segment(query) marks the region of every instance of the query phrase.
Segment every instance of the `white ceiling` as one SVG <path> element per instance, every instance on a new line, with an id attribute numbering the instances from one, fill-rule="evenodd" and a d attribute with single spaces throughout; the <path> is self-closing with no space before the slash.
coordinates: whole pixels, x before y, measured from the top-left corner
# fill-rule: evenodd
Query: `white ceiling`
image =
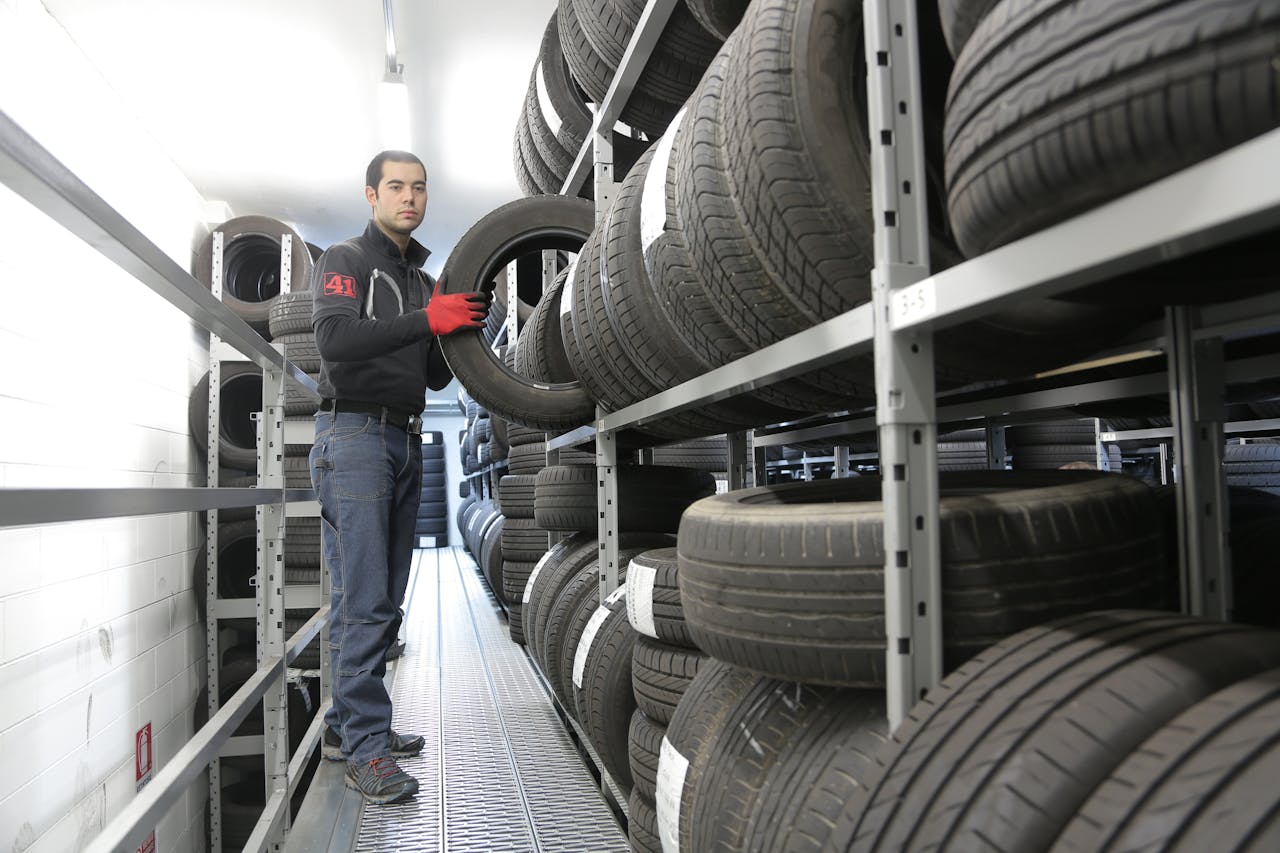
<path id="1" fill-rule="evenodd" d="M 207 200 L 227 202 L 235 215 L 262 214 L 293 223 L 305 239 L 323 247 L 362 231 L 369 214 L 363 198 L 364 170 L 371 156 L 389 145 L 378 139 L 377 90 L 386 63 L 383 0 L 45 0 L 42 2 Z M 512 168 L 512 135 L 545 26 L 556 0 L 394 0 L 395 36 L 410 95 L 413 149 L 428 165 L 429 199 L 426 220 L 414 236 L 435 252 L 427 268 L 437 272 L 460 235 L 488 211 L 520 195 Z"/>

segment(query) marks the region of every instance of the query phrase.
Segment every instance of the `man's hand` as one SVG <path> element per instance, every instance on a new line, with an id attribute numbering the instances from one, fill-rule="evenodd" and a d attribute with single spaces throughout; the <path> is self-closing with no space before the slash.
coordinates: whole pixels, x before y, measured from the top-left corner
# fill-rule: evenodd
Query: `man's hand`
<path id="1" fill-rule="evenodd" d="M 491 295 L 482 291 L 451 294 L 440 293 L 441 284 L 438 280 L 425 310 L 431 332 L 435 336 L 448 335 L 463 329 L 480 328 L 484 323 L 488 312 Z"/>

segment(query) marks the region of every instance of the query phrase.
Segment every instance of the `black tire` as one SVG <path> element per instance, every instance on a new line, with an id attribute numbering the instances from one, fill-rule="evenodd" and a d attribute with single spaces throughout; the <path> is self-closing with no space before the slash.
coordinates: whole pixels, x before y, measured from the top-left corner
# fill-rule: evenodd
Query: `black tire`
<path id="1" fill-rule="evenodd" d="M 851 478 L 753 488 L 705 499 L 686 509 L 679 532 L 679 582 L 684 613 L 695 644 L 707 654 L 778 677 L 861 688 L 882 685 L 884 660 L 883 547 L 879 480 Z M 1127 477 L 1085 471 L 947 473 L 940 477 L 944 671 L 949 671 L 1000 638 L 1058 616 L 1099 608 L 1149 606 L 1158 599 L 1158 574 L 1163 562 L 1163 537 L 1157 507 L 1149 487 Z M 803 546 L 823 541 L 822 549 Z"/>
<path id="2" fill-rule="evenodd" d="M 519 603 L 517 598 L 515 603 L 509 606 L 507 611 L 508 619 L 508 630 L 512 641 L 520 645 L 526 645 L 523 623 L 523 610 Z"/>
<path id="3" fill-rule="evenodd" d="M 300 653 L 291 666 L 298 668 L 310 670 L 316 670 L 320 668 L 320 640 L 318 635 Z M 284 630 L 286 640 L 299 630 L 312 616 L 313 612 L 289 610 L 286 616 Z"/>
<path id="4" fill-rule="evenodd" d="M 1056 841 L 1053 851 L 1114 851 L 1144 847 L 1171 851 L 1270 849 L 1280 848 L 1280 807 L 1273 781 L 1280 777 L 1280 751 L 1275 734 L 1280 730 L 1280 670 L 1273 670 L 1232 685 L 1199 702 L 1136 748 L 1098 787 Z"/>
<path id="5" fill-rule="evenodd" d="M 1074 463 L 1084 463 L 1092 467 L 1097 467 L 1097 447 L 1093 443 L 1079 445 L 1036 445 L 1013 448 L 1010 452 L 1011 463 L 1014 470 L 1050 470 Z"/>
<path id="6" fill-rule="evenodd" d="M 218 587 L 220 598 L 253 598 L 256 594 L 255 580 L 257 568 L 257 535 L 256 522 L 252 519 L 219 524 L 217 548 L 218 554 Z"/>
<path id="7" fill-rule="evenodd" d="M 536 561 L 523 561 L 504 559 L 502 566 L 502 580 L 503 600 L 510 605 L 510 610 L 516 610 L 521 608 L 522 598 L 529 576 L 536 565 Z M 507 524 L 512 523 L 509 518 Z"/>
<path id="8" fill-rule="evenodd" d="M 836 689 L 835 714 L 815 705 L 813 717 L 805 713 L 802 725 L 767 776 L 745 828 L 742 849 L 748 853 L 772 853 L 781 849 L 793 853 L 823 853 L 831 827 L 828 813 L 848 800 L 874 765 L 874 757 L 889 739 L 881 694 Z"/>
<path id="9" fill-rule="evenodd" d="M 646 802 L 654 803 L 656 794 L 658 766 L 662 741 L 667 727 L 650 719 L 638 708 L 633 714 L 630 723 L 628 734 L 630 772 L 633 783 L 633 794 L 639 794 Z"/>
<path id="10" fill-rule="evenodd" d="M 284 412 L 287 417 L 305 416 L 313 417 L 319 408 L 319 399 L 312 392 L 305 391 L 293 382 L 286 380 L 285 387 L 285 407 Z M 308 374 L 313 381 L 319 382 L 319 372 Z"/>
<path id="11" fill-rule="evenodd" d="M 539 526 L 533 519 L 507 517 L 503 528 L 501 544 L 503 556 L 506 560 L 536 562 L 548 549 L 547 531 Z"/>
<path id="12" fill-rule="evenodd" d="M 1021 448 L 1035 446 L 1070 445 L 1093 444 L 1096 440 L 1096 431 L 1093 419 L 1034 424 L 1011 427 L 1006 431 L 1007 441 L 1011 447 Z"/>
<path id="13" fill-rule="evenodd" d="M 1280 665 L 1280 633 L 1163 613 L 1113 611 L 1070 617 L 1019 633 L 986 651 L 945 680 L 914 708 L 877 757 L 876 767 L 834 819 L 835 827 L 827 849 L 871 851 L 931 848 L 1029 850 L 1048 849 L 1098 785 L 1143 741 L 1202 699 L 1230 684 Z"/>
<path id="14" fill-rule="evenodd" d="M 614 782 L 629 796 L 633 783 L 629 763 L 628 734 L 632 716 L 637 707 L 632 685 L 631 663 L 637 635 L 626 619 L 625 586 L 620 586 L 592 615 L 576 645 L 572 673 L 577 716 L 601 760 Z"/>
<path id="15" fill-rule="evenodd" d="M 707 761 L 693 788 L 689 804 L 693 849 L 713 853 L 742 850 L 750 824 L 764 816 L 759 814 L 762 796 L 775 770 L 799 751 L 815 762 L 843 736 L 864 734 L 860 754 L 866 757 L 884 742 L 887 728 L 882 691 L 862 691 L 806 685 L 759 676 L 727 714 L 721 728 L 705 746 Z"/>
<path id="16" fill-rule="evenodd" d="M 493 521 L 489 523 L 480 540 L 479 555 L 477 562 L 495 598 L 502 599 L 502 559 L 501 538 L 506 521 L 500 514 L 495 514 Z"/>
<path id="17" fill-rule="evenodd" d="M 713 436 L 654 448 L 652 464 L 685 467 L 713 473 L 723 473 L 728 471 L 728 442 L 724 436 Z"/>
<path id="18" fill-rule="evenodd" d="M 598 556 L 566 583 L 548 610 L 545 630 L 540 647 L 543 673 L 565 710 L 579 722 L 572 675 L 574 657 L 582 632 L 599 602 Z"/>
<path id="19" fill-rule="evenodd" d="M 873 234 L 866 205 L 870 176 L 868 148 L 847 141 L 868 138 L 864 87 L 858 85 L 862 68 L 861 7 L 836 0 L 799 4 L 784 0 L 761 0 L 752 4 L 734 36 L 703 79 L 691 111 L 689 132 L 682 135 L 680 159 L 686 175 L 680 201 L 691 253 L 704 278 L 712 305 L 722 311 L 726 324 L 755 350 L 869 301 Z M 826 411 L 843 402 L 868 402 L 875 396 L 872 357 L 867 354 L 810 375 L 805 381 L 814 388 L 812 410 Z"/>
<path id="20" fill-rule="evenodd" d="M 662 747 L 659 770 L 656 809 L 663 850 L 695 850 L 691 845 L 692 830 L 691 805 L 701 777 L 710 758 L 710 746 L 723 729 L 728 715 L 757 680 L 758 675 L 715 659 L 708 659 L 690 686 L 669 723 Z"/>
<path id="21" fill-rule="evenodd" d="M 535 475 L 508 474 L 500 478 L 499 505 L 504 515 L 512 519 L 532 519 L 534 515 L 534 491 Z"/>
<path id="22" fill-rule="evenodd" d="M 442 276 L 444 292 L 494 291 L 493 278 L 508 262 L 534 250 L 555 249 L 576 253 L 593 228 L 594 217 L 591 203 L 561 196 L 545 196 L 511 202 L 486 215 L 460 239 L 445 266 Z M 523 377 L 502 363 L 486 344 L 480 331 L 456 333 L 440 339 L 441 348 L 455 376 L 481 406 L 511 422 L 546 429 L 562 430 L 582 425 L 594 417 L 594 405 L 577 383 L 537 383 Z"/>
<path id="23" fill-rule="evenodd" d="M 691 14 L 705 30 L 723 41 L 728 39 L 741 20 L 751 0 L 685 0 Z"/>
<path id="24" fill-rule="evenodd" d="M 284 559 L 286 567 L 319 567 L 321 560 L 321 526 L 319 518 L 297 517 L 288 520 L 286 529 Z"/>
<path id="25" fill-rule="evenodd" d="M 301 333 L 282 335 L 274 339 L 274 343 L 284 348 L 286 358 L 300 369 L 309 374 L 318 374 L 321 369 L 321 360 L 313 333 L 309 331 Z"/>
<path id="26" fill-rule="evenodd" d="M 697 648 L 685 621 L 680 597 L 677 548 L 664 548 L 647 551 L 633 559 L 628 581 L 629 586 L 628 595 L 629 617 L 637 631 L 644 635 L 671 645 L 687 648 Z"/>
<path id="27" fill-rule="evenodd" d="M 521 597 L 526 639 L 530 654 L 545 674 L 546 670 L 542 655 L 545 644 L 542 640 L 551 609 L 566 585 L 593 560 L 598 558 L 598 541 L 594 535 L 578 534 L 558 541 L 535 568 Z"/>
<path id="28" fill-rule="evenodd" d="M 529 476 L 537 474 L 546 467 L 546 455 L 545 442 L 513 445 L 508 454 L 508 474 Z"/>
<path id="29" fill-rule="evenodd" d="M 663 853 L 661 842 L 658 835 L 657 818 L 654 802 L 645 799 L 634 789 L 628 803 L 629 810 L 628 821 L 628 839 L 632 853 Z"/>
<path id="30" fill-rule="evenodd" d="M 546 442 L 546 431 L 532 429 L 513 423 L 508 426 L 508 443 L 511 448 L 523 445 Z"/>
<path id="31" fill-rule="evenodd" d="M 679 525 L 681 514 L 691 502 L 715 493 L 714 479 L 707 473 L 684 468 L 646 465 L 621 465 L 617 467 L 619 497 L 618 514 L 619 529 L 628 531 L 643 530 L 659 532 L 675 532 Z M 535 488 L 535 518 L 539 526 L 551 530 L 596 530 L 598 525 L 596 470 L 592 465 L 558 465 L 545 468 L 538 473 Z"/>
<path id="32" fill-rule="evenodd" d="M 256 364 L 242 362 L 223 362 L 220 367 L 219 400 L 219 463 L 228 467 L 243 470 L 255 470 L 257 465 L 257 430 L 253 415 L 262 411 L 262 371 Z M 208 407 L 209 373 L 206 373 L 192 391 L 188 406 L 188 423 L 191 436 L 202 453 L 207 453 L 209 424 Z"/>
<path id="33" fill-rule="evenodd" d="M 565 351 L 559 316 L 560 298 L 569 272 L 568 268 L 557 275 L 552 285 L 543 295 L 535 307 L 531 320 L 521 332 L 516 357 L 516 370 L 522 375 L 541 382 L 561 383 L 577 381 L 577 377 L 569 363 Z"/>
<path id="34" fill-rule="evenodd" d="M 312 483 L 308 457 L 304 456 L 292 457 L 287 456 L 282 460 L 285 485 L 287 489 L 305 489 L 309 490 L 313 488 Z"/>
<path id="35" fill-rule="evenodd" d="M 1247 140 L 1280 124 L 1280 99 L 1276 99 L 1273 78 L 1280 8 L 1266 0 L 1191 0 L 1113 4 L 1106 0 L 1006 2 L 994 7 L 975 30 L 958 59 L 950 82 L 945 135 L 948 209 L 960 248 L 972 257 L 1091 208 Z"/>
<path id="36" fill-rule="evenodd" d="M 269 328 L 273 339 L 287 334 L 312 333 L 312 312 L 313 304 L 312 293 L 309 286 L 300 290 L 280 294 L 270 309 L 269 318 Z"/>
<path id="37" fill-rule="evenodd" d="M 739 211 L 729 173 L 723 98 L 731 53 L 740 51 L 751 35 L 740 28 L 709 68 L 691 101 L 677 143 L 679 221 L 683 222 L 689 254 L 704 294 L 702 301 L 739 344 L 719 338 L 699 342 L 703 357 L 722 365 L 735 350 L 753 351 L 784 336 L 813 324 L 804 315 L 813 311 L 797 307 L 756 254 L 757 243 L 748 230 L 748 222 L 758 222 L 765 210 Z M 772 390 L 780 403 L 801 412 L 830 411 L 866 394 L 868 356 L 863 356 L 861 368 L 843 369 L 837 378 L 834 369 L 825 369 L 820 378 L 799 377 L 778 383 Z M 833 289 L 821 302 L 828 306 L 857 300 L 840 298 L 841 290 Z M 787 175 L 782 183 L 805 185 L 797 176 Z M 684 335 L 697 341 L 698 329 L 686 327 Z M 683 322 L 692 322 L 691 312 L 683 312 Z M 763 246 L 779 245 L 778 239 L 770 238 Z M 843 144 L 842 149 L 852 151 L 859 147 Z"/>
<path id="38" fill-rule="evenodd" d="M 269 336 L 269 314 L 273 303 L 280 293 L 280 265 L 282 236 L 291 235 L 291 277 L 289 291 L 301 291 L 309 288 L 313 263 L 305 243 L 297 233 L 282 222 L 262 216 L 245 216 L 228 220 L 212 230 L 223 232 L 223 303 L 256 330 Z M 195 277 L 207 287 L 211 286 L 213 233 L 202 242 L 195 259 Z"/>
<path id="39" fill-rule="evenodd" d="M 633 653 L 632 669 L 633 689 L 637 705 L 651 720 L 664 725 L 669 723 L 682 697 L 706 659 L 700 651 L 669 645 L 640 634 Z"/>
<path id="40" fill-rule="evenodd" d="M 971 36 L 988 12 L 997 4 L 1000 0 L 938 0 L 938 4 L 942 28 L 949 51 L 953 57 L 958 57 Z"/>

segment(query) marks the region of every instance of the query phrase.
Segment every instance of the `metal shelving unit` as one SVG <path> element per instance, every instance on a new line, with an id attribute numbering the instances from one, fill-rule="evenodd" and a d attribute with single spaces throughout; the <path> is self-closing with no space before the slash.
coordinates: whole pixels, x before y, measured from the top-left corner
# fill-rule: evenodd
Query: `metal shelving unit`
<path id="1" fill-rule="evenodd" d="M 209 720 L 136 797 L 116 815 L 86 849 L 97 852 L 137 847 L 145 834 L 185 792 L 190 783 L 209 766 L 213 807 L 213 845 L 217 847 L 217 760 L 220 755 L 263 753 L 267 756 L 268 802 L 253 839 L 262 842 L 278 840 L 287 828 L 287 803 L 320 732 L 319 718 L 292 759 L 288 756 L 285 669 L 320 631 L 329 613 L 323 608 L 291 638 L 283 637 L 283 554 L 285 517 L 315 496 L 310 489 L 284 489 L 282 465 L 284 381 L 293 382 L 315 395 L 315 382 L 219 301 L 220 275 L 212 293 L 164 253 L 4 113 L 0 111 L 0 181 L 184 313 L 211 334 L 211 479 L 217 483 L 217 366 L 227 345 L 264 370 L 263 416 L 259 423 L 259 488 L 0 489 L 0 527 L 27 526 L 83 520 L 181 512 L 210 513 L 210 617 L 215 625 L 219 616 L 257 616 L 260 668 L 224 707 L 217 708 L 217 659 L 216 630 L 209 658 L 211 712 Z M 252 611 L 216 599 L 216 511 L 255 506 L 259 530 L 259 592 Z M 231 734 L 265 697 L 267 701 L 264 738 L 231 738 Z"/>
<path id="2" fill-rule="evenodd" d="M 1280 330 L 1280 292 L 1191 308 L 1170 306 L 1164 322 L 1148 324 L 1116 351 L 1165 353 L 1166 368 L 1124 378 L 1051 378 L 939 397 L 934 393 L 932 333 L 1024 300 L 1049 297 L 1280 226 L 1280 130 L 1275 130 L 1077 217 L 933 275 L 927 267 L 927 224 L 923 196 L 908 194 L 903 185 L 924 186 L 919 101 L 918 40 L 914 4 L 863 0 L 867 55 L 876 57 L 868 78 L 876 257 L 873 301 L 617 412 L 598 412 L 594 423 L 548 440 L 548 451 L 595 441 L 601 486 L 602 594 L 616 586 L 616 454 L 615 433 L 873 350 L 877 361 L 877 407 L 756 433 L 756 447 L 860 434 L 879 436 L 885 481 L 887 661 L 890 724 L 896 725 L 914 701 L 941 678 L 936 439 L 938 424 L 999 427 L 1007 423 L 1067 416 L 1077 404 L 1169 394 L 1175 425 L 1170 430 L 1187 473 L 1179 483 L 1181 558 L 1189 611 L 1224 618 L 1230 611 L 1221 466 L 1223 387 L 1277 376 L 1275 355 L 1223 359 L 1222 339 Z M 615 121 L 648 53 L 673 4 L 668 0 L 651 0 L 607 99 L 562 191 L 574 192 L 584 179 L 588 144 L 595 156 L 598 208 L 603 211 L 613 196 L 611 148 L 600 132 Z"/>

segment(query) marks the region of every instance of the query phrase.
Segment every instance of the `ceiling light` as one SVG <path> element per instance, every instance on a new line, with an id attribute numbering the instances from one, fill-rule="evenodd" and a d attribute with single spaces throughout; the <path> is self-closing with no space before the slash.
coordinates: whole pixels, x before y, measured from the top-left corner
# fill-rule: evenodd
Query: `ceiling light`
<path id="1" fill-rule="evenodd" d="M 409 98 L 408 88 L 401 74 L 388 72 L 379 85 L 378 99 L 379 143 L 384 149 L 411 150 Z"/>

